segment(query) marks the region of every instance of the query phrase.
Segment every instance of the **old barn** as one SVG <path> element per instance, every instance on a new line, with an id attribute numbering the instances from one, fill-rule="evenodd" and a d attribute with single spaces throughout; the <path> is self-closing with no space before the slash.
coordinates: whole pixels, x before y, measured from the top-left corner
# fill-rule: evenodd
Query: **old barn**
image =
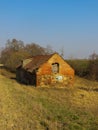
<path id="1" fill-rule="evenodd" d="M 57 84 L 55 83 L 60 84 L 62 84 L 64 86 L 71 84 L 73 84 L 74 80 L 74 71 L 71 67 L 59 54 L 55 53 L 51 55 L 40 55 L 34 56 L 31 58 L 24 60 L 16 69 L 16 77 L 18 81 L 26 84 L 29 84 L 37 86 L 52 85 Z"/>

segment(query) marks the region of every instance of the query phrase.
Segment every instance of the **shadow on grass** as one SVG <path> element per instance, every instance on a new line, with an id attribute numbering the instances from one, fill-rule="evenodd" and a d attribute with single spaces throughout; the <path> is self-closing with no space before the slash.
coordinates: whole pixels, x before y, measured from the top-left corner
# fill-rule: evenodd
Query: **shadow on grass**
<path id="1" fill-rule="evenodd" d="M 89 88 L 79 87 L 79 89 L 87 91 L 93 91 L 98 92 L 98 88 Z"/>
<path id="2" fill-rule="evenodd" d="M 92 90 L 98 92 L 98 88 L 96 88 L 94 89 Z"/>
<path id="3" fill-rule="evenodd" d="M 9 78 L 16 81 L 16 77 L 11 77 Z"/>
<path id="4" fill-rule="evenodd" d="M 91 89 L 89 88 L 80 87 L 78 88 L 86 91 L 91 91 Z"/>

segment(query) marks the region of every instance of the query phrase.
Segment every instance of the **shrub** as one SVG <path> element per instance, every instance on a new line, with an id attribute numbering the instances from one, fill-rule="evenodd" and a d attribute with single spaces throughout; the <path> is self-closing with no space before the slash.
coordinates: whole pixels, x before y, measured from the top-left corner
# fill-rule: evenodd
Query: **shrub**
<path id="1" fill-rule="evenodd" d="M 88 68 L 89 64 L 89 60 L 83 59 L 77 59 L 75 60 L 67 60 L 67 61 L 72 67 L 75 71 L 76 75 L 80 76 L 81 77 L 87 77 L 89 74 L 89 69 Z"/>

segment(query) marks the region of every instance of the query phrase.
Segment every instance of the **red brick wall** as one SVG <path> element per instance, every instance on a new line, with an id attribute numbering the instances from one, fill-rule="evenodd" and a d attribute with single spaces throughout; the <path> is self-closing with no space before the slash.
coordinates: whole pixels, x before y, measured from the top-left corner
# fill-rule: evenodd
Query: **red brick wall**
<path id="1" fill-rule="evenodd" d="M 37 80 L 36 82 L 37 86 L 43 85 L 52 84 L 54 81 L 54 83 L 56 82 L 60 82 L 63 84 L 67 82 L 70 84 L 72 84 L 74 80 L 74 70 L 61 58 L 58 54 L 54 54 L 48 61 L 41 66 L 40 67 L 38 70 L 37 75 Z M 58 63 L 59 65 L 59 73 L 57 74 L 53 74 L 52 71 L 52 63 Z M 59 78 L 61 75 L 62 79 L 61 81 L 59 79 Z M 58 75 L 58 79 L 56 79 L 57 77 Z"/>

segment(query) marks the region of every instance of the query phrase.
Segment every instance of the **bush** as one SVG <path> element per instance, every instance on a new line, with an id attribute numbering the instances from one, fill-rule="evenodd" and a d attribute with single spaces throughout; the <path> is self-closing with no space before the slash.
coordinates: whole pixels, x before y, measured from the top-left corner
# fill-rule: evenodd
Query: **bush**
<path id="1" fill-rule="evenodd" d="M 98 59 L 94 59 L 96 60 L 90 60 L 89 63 L 89 74 L 90 78 L 94 80 L 98 80 Z"/>
<path id="2" fill-rule="evenodd" d="M 89 60 L 83 59 L 85 60 L 81 59 L 83 60 L 79 59 L 75 59 L 77 60 L 67 60 L 67 61 L 75 71 L 76 75 L 80 76 L 81 77 L 87 77 L 89 74 Z"/>

